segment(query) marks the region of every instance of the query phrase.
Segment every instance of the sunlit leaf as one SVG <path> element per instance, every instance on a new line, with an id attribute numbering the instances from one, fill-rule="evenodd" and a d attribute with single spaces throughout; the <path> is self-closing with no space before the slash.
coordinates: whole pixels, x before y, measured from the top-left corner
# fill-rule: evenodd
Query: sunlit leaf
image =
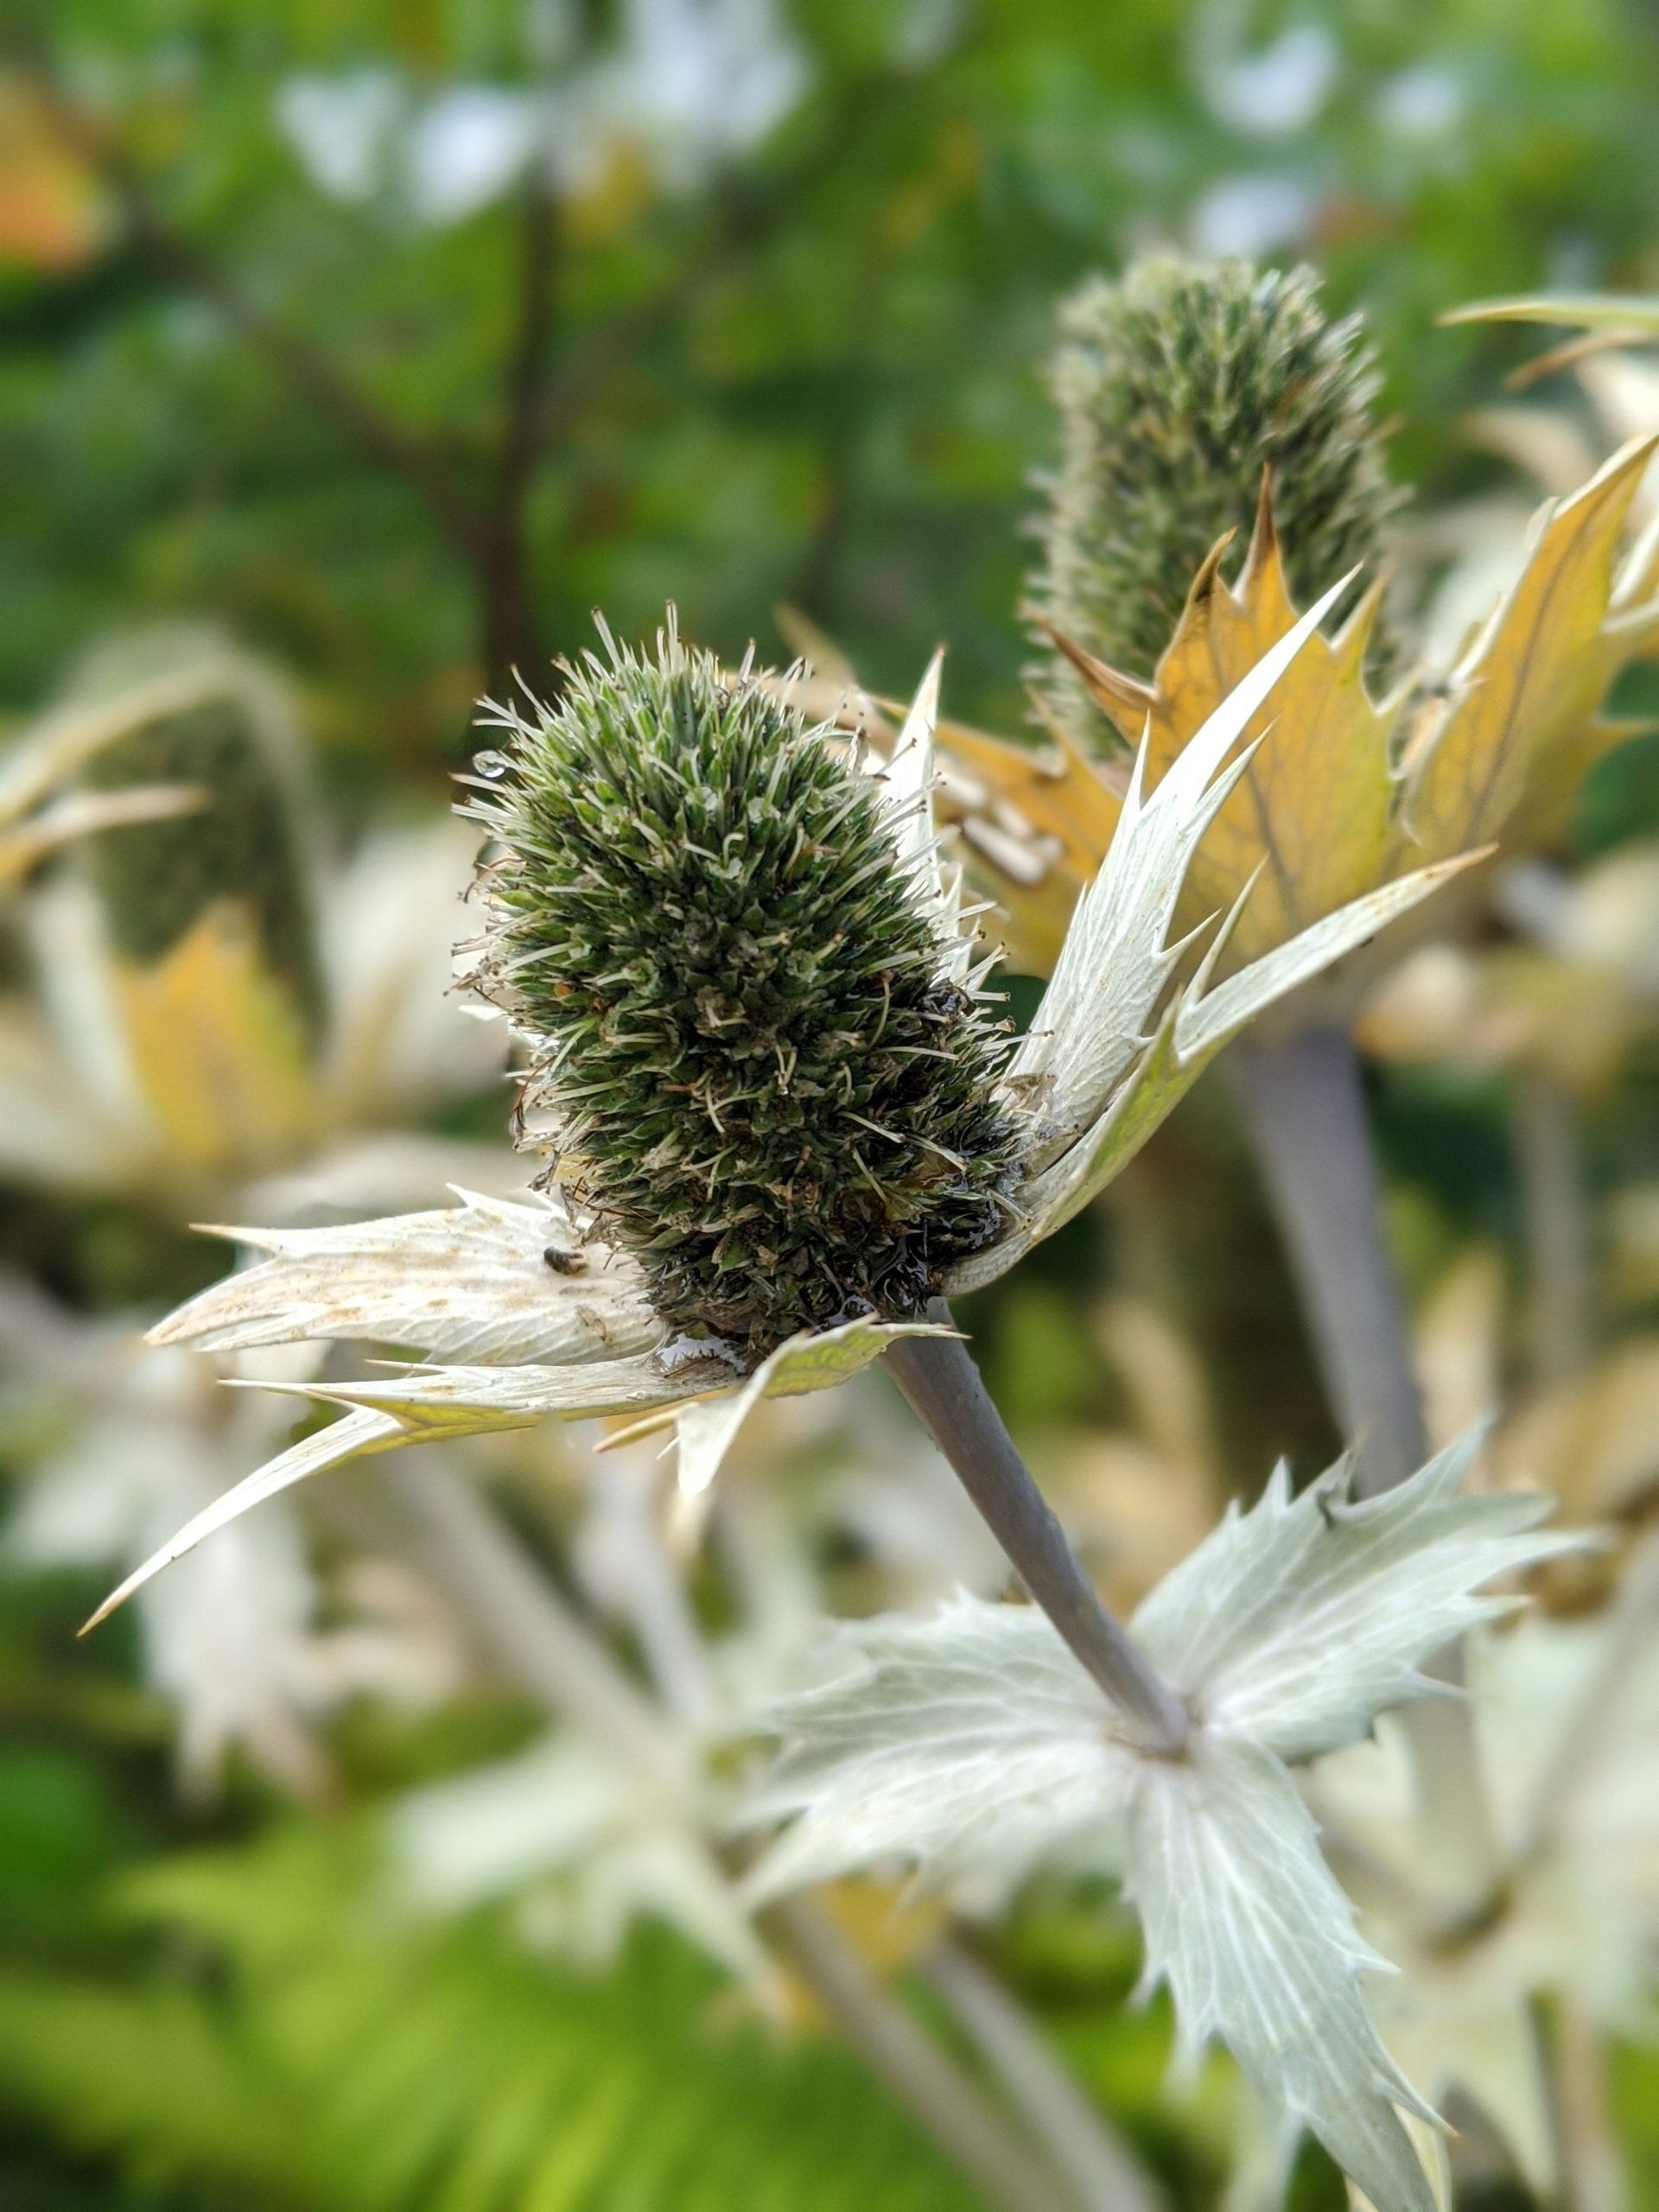
<path id="1" fill-rule="evenodd" d="M 1232 906 L 1248 882 L 1256 886 L 1239 923 L 1230 957 L 1241 964 L 1371 887 L 1377 880 L 1388 838 L 1392 786 L 1389 752 L 1399 704 L 1375 705 L 1362 673 L 1376 602 L 1374 591 L 1364 599 L 1334 640 L 1313 637 L 1243 734 L 1244 743 L 1266 737 L 1205 838 L 1187 876 L 1179 914 L 1190 925 Z M 1155 788 L 1220 702 L 1298 619 L 1287 587 L 1268 487 L 1264 485 L 1255 533 L 1241 574 L 1230 588 L 1220 574 L 1228 541 L 1218 545 L 1194 582 L 1180 621 L 1150 687 L 1122 677 L 1076 647 L 1067 649 L 1094 698 L 1131 744 L 1147 733 L 1148 784 Z"/>
<path id="2" fill-rule="evenodd" d="M 1317 2137 L 1381 2212 L 1434 2212 L 1435 2195 L 1399 2115 L 1434 2118 L 1387 2053 L 1371 2017 L 1360 1977 L 1387 1964 L 1359 1938 L 1352 1907 L 1320 1857 L 1314 1823 L 1289 1773 L 1274 1756 L 1247 1738 L 1204 1733 L 1186 1761 L 1137 1761 L 1128 1811 L 1126 1885 L 1141 1916 L 1147 1942 L 1146 1981 L 1170 1985 L 1182 2045 L 1193 2057 L 1213 2038 L 1231 2050 L 1268 2112 L 1292 2115 Z"/>
<path id="3" fill-rule="evenodd" d="M 1619 542 L 1641 480 L 1659 440 L 1649 438 L 1627 444 L 1573 497 L 1543 512 L 1533 550 L 1520 577 L 1452 673 L 1446 696 L 1421 709 L 1405 752 L 1404 824 L 1412 844 L 1424 857 L 1442 857 L 1500 834 L 1525 797 L 1529 779 L 1548 773 L 1554 748 L 1582 745 L 1611 677 L 1637 647 L 1645 610 L 1631 610 L 1609 624 L 1616 592 Z"/>
<path id="4" fill-rule="evenodd" d="M 784 1745 L 750 1803 L 755 1821 L 791 1821 L 757 1866 L 749 1888 L 762 1897 L 849 1871 L 893 1862 L 925 1866 L 935 1878 L 963 1872 L 1014 1882 L 1069 1842 L 1094 1838 L 1097 1855 L 1109 1855 L 1109 1826 L 1126 1802 L 1129 1759 L 1097 1690 L 1036 1608 L 992 1605 L 963 1594 L 925 1620 L 880 1619 L 843 1627 L 841 1639 L 853 1667 L 842 1678 L 785 1702 L 767 1717 Z"/>
<path id="5" fill-rule="evenodd" d="M 1503 1603 L 1480 1593 L 1494 1578 L 1555 1552 L 1573 1539 L 1535 1533 L 1539 1496 L 1459 1495 L 1470 1442 L 1379 1499 L 1352 1503 L 1341 1467 L 1294 1502 L 1281 1476 L 1249 1515 L 1234 1514 L 1147 1599 L 1132 1631 L 1186 1702 L 1194 1726 L 1184 1748 L 1166 1756 L 1137 1746 L 1042 1612 L 962 1596 L 928 1619 L 866 1622 L 845 1633 L 855 1663 L 846 1675 L 789 1701 L 771 1717 L 783 1745 L 753 1800 L 755 1819 L 786 1822 L 751 1878 L 757 1894 L 872 1866 L 913 1865 L 924 1877 L 1004 1891 L 1041 1864 L 1117 1868 L 1146 1927 L 1147 1979 L 1169 1982 L 1187 2050 L 1218 2037 L 1232 2050 L 1270 2113 L 1288 2114 L 1323 2141 L 1382 2212 L 1429 2212 L 1433 2194 L 1399 2114 L 1433 2117 L 1389 2059 L 1373 2024 L 1360 1977 L 1382 1963 L 1359 1939 L 1351 1907 L 1319 1856 L 1313 1822 L 1287 1767 L 1361 1735 L 1378 1713 L 1424 1692 L 1419 1669 L 1432 1650 Z"/>

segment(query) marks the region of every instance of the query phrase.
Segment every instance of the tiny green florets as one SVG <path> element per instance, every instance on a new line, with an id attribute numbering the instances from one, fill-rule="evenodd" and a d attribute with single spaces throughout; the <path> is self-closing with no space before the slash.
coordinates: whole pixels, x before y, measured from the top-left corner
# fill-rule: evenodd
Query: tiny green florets
<path id="1" fill-rule="evenodd" d="M 1119 283 L 1091 278 L 1064 303 L 1049 383 L 1060 416 L 1061 453 L 1038 529 L 1046 556 L 1029 588 L 1033 609 L 1077 643 L 1127 674 L 1149 678 L 1173 633 L 1195 575 L 1221 534 L 1232 528 L 1248 543 L 1265 467 L 1271 469 L 1276 524 L 1293 594 L 1304 605 L 1358 563 L 1375 567 L 1398 495 L 1389 485 L 1373 407 L 1381 383 L 1357 316 L 1332 323 L 1320 311 L 1312 270 L 1265 271 L 1240 260 L 1205 266 L 1160 256 L 1134 265 Z M 1067 727 L 1082 734 L 1099 726 L 1075 672 L 1045 642 L 1038 682 Z"/>
<path id="2" fill-rule="evenodd" d="M 1001 1032 L 947 970 L 939 926 L 899 855 L 882 788 L 836 741 L 760 681 L 681 645 L 671 626 L 649 657 L 620 647 L 569 668 L 563 701 L 530 726 L 512 715 L 505 753 L 480 761 L 480 797 L 467 807 L 504 849 L 480 876 L 488 914 L 476 983 L 512 1014 L 531 1048 L 525 1109 L 551 1123 L 550 1177 L 590 1213 L 595 1232 L 641 1262 L 658 1310 L 673 1328 L 761 1354 L 796 1332 L 866 1311 L 906 1319 L 923 1307 L 947 1264 L 989 1239 L 1014 1177 L 1019 1133 L 995 1081 L 1005 1055 Z"/>

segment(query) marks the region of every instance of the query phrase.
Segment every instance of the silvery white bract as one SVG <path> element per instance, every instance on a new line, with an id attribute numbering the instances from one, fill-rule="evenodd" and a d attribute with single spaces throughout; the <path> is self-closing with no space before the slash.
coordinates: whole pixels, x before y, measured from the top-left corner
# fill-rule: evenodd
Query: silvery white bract
<path id="1" fill-rule="evenodd" d="M 930 1332 L 926 1322 L 868 1318 L 791 1338 L 747 1374 L 705 1344 L 677 1341 L 651 1311 L 642 1272 L 626 1253 L 600 1245 L 558 1201 L 507 1207 L 467 1198 L 461 1208 L 327 1230 L 249 1233 L 244 1240 L 272 1256 L 194 1300 L 155 1332 L 159 1342 L 218 1347 L 365 1335 L 447 1361 L 385 1381 L 315 1388 L 348 1409 L 346 1420 L 274 1460 L 190 1522 L 112 1597 L 111 1605 L 253 1503 L 353 1453 L 555 1418 L 631 1413 L 680 1423 L 683 1487 L 706 1488 L 747 1410 L 760 1399 L 832 1387 L 877 1358 L 898 1336 Z M 1121 1167 L 1224 1045 L 1255 1014 L 1436 888 L 1449 866 L 1426 868 L 1356 901 L 1211 991 L 1207 970 L 1170 995 L 1179 948 L 1167 941 L 1181 882 L 1200 838 L 1246 766 L 1248 753 L 1224 769 L 1245 728 L 1341 594 L 1339 585 L 1274 645 L 1205 725 L 1147 800 L 1138 768 L 1105 864 L 1083 898 L 1038 1017 L 1003 1079 L 1010 1108 L 1028 1133 L 1021 1180 L 1003 1231 L 945 1276 L 947 1296 L 989 1281 L 1080 1209 Z M 895 865 L 909 872 L 936 921 L 944 972 L 959 981 L 970 976 L 973 945 L 962 927 L 958 874 L 941 862 L 931 817 L 932 740 L 938 696 L 938 663 L 925 678 L 886 771 Z"/>
<path id="2" fill-rule="evenodd" d="M 772 1718 L 784 1743 L 751 1808 L 756 1821 L 789 1821 L 751 1878 L 756 1895 L 897 1860 L 933 1877 L 978 1877 L 1007 1888 L 1042 1862 L 1114 1864 L 1143 1922 L 1148 1983 L 1170 1983 L 1186 2050 L 1218 2037 L 1231 2048 L 1264 2104 L 1315 2133 L 1382 2212 L 1430 2212 L 1433 2196 L 1397 2113 L 1432 2117 L 1386 2052 L 1371 2020 L 1360 1976 L 1384 1964 L 1359 1937 L 1351 1906 L 1319 1856 L 1315 1827 L 1287 1765 L 1362 1737 L 1377 1713 L 1429 1688 L 1418 1669 L 1428 1653 L 1512 1602 L 1482 1592 L 1497 1579 L 1582 1540 L 1535 1530 L 1550 1502 L 1535 1493 L 1459 1494 L 1474 1444 L 1462 1443 L 1384 1497 L 1353 1502 L 1340 1465 L 1293 1501 L 1281 1473 L 1253 1511 L 1230 1515 L 1143 1603 L 1133 1630 L 1197 1721 L 1186 1751 L 1173 1758 L 1139 1751 L 1041 1612 L 960 1597 L 930 1621 L 870 1622 L 847 1631 L 863 1663 L 844 1677 L 787 1703 Z"/>
<path id="3" fill-rule="evenodd" d="M 143 1592 L 138 1624 L 144 1678 L 177 1712 L 177 1763 L 186 1784 L 198 1792 L 216 1785 L 229 1755 L 238 1751 L 289 1790 L 313 1795 L 327 1785 L 327 1761 L 315 1737 L 321 1724 L 356 1697 L 378 1694 L 401 1706 L 421 1706 L 452 1689 L 461 1666 L 461 1652 L 435 1623 L 416 1616 L 391 1570 L 372 1586 L 322 1588 L 310 1569 L 300 1525 L 281 1510 L 248 1522 Z M 0 1348 L 50 1405 L 62 1440 L 33 1467 L 0 1535 L 5 1558 L 22 1567 L 106 1568 L 143 1558 L 178 1520 L 221 1494 L 249 1458 L 271 1449 L 283 1433 L 280 1402 L 262 1394 L 226 1401 L 203 1363 L 180 1353 L 146 1353 L 110 1343 L 107 1327 L 68 1314 L 10 1284 L 0 1296 Z M 290 1372 L 310 1360 L 283 1354 Z"/>
<path id="4" fill-rule="evenodd" d="M 662 1775 L 645 1779 L 615 1755 L 565 1730 L 512 1759 L 428 1785 L 404 1796 L 392 1815 L 395 1859 L 413 1901 L 440 1911 L 464 1910 L 487 1900 L 513 1897 L 531 1934 L 593 1964 L 607 1964 L 641 1916 L 664 1918 L 720 1964 L 753 1984 L 766 1983 L 770 1971 L 765 1951 L 708 1838 L 710 1826 L 695 1752 L 684 1758 L 677 1789 Z"/>
<path id="5" fill-rule="evenodd" d="M 516 1159 L 506 1145 L 431 1135 L 408 1124 L 437 1105 L 480 1093 L 500 1080 L 507 1041 L 501 1029 L 470 1019 L 450 995 L 454 932 L 470 863 L 470 840 L 458 823 L 438 822 L 377 832 L 318 882 L 318 944 L 331 1014 L 318 1058 L 289 1122 L 270 1103 L 272 1128 L 183 1141 L 145 1090 L 118 988 L 106 930 L 87 884 L 60 876 L 20 900 L 17 918 L 26 942 L 30 988 L 0 991 L 0 1171 L 27 1185 L 135 1196 L 179 1219 L 222 1207 L 230 1195 L 270 1218 L 296 1218 L 321 1209 L 398 1208 L 430 1201 L 453 1180 L 512 1188 Z"/>
<path id="6" fill-rule="evenodd" d="M 1374 1743 L 1356 1745 L 1319 1766 L 1313 1794 L 1319 1818 L 1334 1838 L 1363 1837 L 1363 1855 L 1351 1855 L 1351 1884 L 1367 1923 L 1404 1971 L 1378 1993 L 1377 2012 L 1390 2044 L 1429 2096 L 1474 2103 L 1541 2202 L 1558 2196 L 1566 2183 L 1558 2119 L 1535 2020 L 1541 1999 L 1568 2029 L 1585 2067 L 1598 2067 L 1601 2037 L 1653 2044 L 1649 1968 L 1659 1938 L 1659 1558 L 1651 1541 L 1629 1564 L 1618 1599 L 1602 1614 L 1566 1620 L 1535 1612 L 1503 1635 L 1471 1638 L 1466 1660 L 1477 1742 L 1489 1789 L 1499 1875 L 1496 1908 L 1462 1923 L 1451 1943 L 1441 1869 L 1414 1821 L 1412 1776 L 1396 1730 L 1383 1723 Z"/>

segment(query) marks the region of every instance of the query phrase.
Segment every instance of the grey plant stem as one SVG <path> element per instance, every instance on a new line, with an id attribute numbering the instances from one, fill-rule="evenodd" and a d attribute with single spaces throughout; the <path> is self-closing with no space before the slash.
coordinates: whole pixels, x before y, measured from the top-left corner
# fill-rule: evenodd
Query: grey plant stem
<path id="1" fill-rule="evenodd" d="M 1530 1069 L 1518 1077 L 1512 1122 L 1514 1147 L 1529 1270 L 1529 1332 L 1535 1379 L 1544 1384 L 1564 1381 L 1585 1367 L 1590 1356 L 1592 1313 L 1589 1230 L 1577 1109 L 1572 1093 L 1558 1077 L 1543 1069 Z"/>
<path id="2" fill-rule="evenodd" d="M 1228 1058 L 1232 1081 L 1289 1255 L 1323 1378 L 1344 1440 L 1356 1455 L 1355 1490 L 1373 1496 L 1406 1478 L 1427 1456 L 1423 1415 L 1403 1321 L 1400 1291 L 1381 1231 L 1381 1188 L 1370 1141 L 1357 1054 L 1345 1029 L 1309 1028 L 1281 1040 L 1243 1042 Z"/>
<path id="3" fill-rule="evenodd" d="M 901 1392 L 939 1446 L 1036 1602 L 1147 1751 L 1166 1755 L 1179 1754 L 1190 1732 L 1191 1720 L 1179 1699 L 1104 1605 L 1073 1554 L 1063 1529 L 1009 1436 L 969 1350 L 959 1337 L 900 1338 L 887 1351 L 884 1361 Z M 949 1309 L 939 1304 L 931 1317 L 949 1324 Z"/>
<path id="4" fill-rule="evenodd" d="M 1357 1055 L 1346 1027 L 1315 1025 L 1281 1038 L 1247 1040 L 1228 1056 L 1232 1084 L 1281 1230 L 1326 1390 L 1354 1462 L 1356 1494 L 1375 1497 L 1407 1478 L 1427 1456 L 1427 1434 L 1400 1292 L 1383 1235 L 1381 1185 L 1371 1142 Z M 1414 1769 L 1419 1830 L 1427 1862 L 1460 1910 L 1488 1897 L 1502 1878 L 1501 1856 L 1466 1702 L 1434 1697 L 1409 1707 L 1403 1714 Z M 1461 1681 L 1461 1655 L 1452 1648 L 1428 1663 L 1442 1680 Z"/>
<path id="5" fill-rule="evenodd" d="M 550 1582 L 527 1548 L 472 1488 L 431 1466 L 406 1465 L 394 1480 L 374 1469 L 357 1486 L 357 1497 L 371 1506 L 375 1537 L 401 1554 L 447 1598 L 475 1648 L 550 1713 L 612 1750 L 649 1784 L 672 1791 L 684 1773 L 679 1732 L 624 1670 L 587 1622 Z M 811 1895 L 778 1899 L 756 1916 L 762 1932 L 925 2133 L 999 2212 L 1070 2212 L 1069 2196 L 1048 2166 L 986 2101 L 976 2082 L 877 1980 Z"/>
<path id="6" fill-rule="evenodd" d="M 1084 2089 L 1014 1994 L 973 1954 L 945 1935 L 918 1957 L 916 1968 L 943 2000 L 1008 2103 L 1076 2196 L 1076 2212 L 1167 2212 L 1166 2200 L 1151 2175 Z M 709 1694 L 708 1653 L 683 1584 L 668 1553 L 638 1467 L 613 1459 L 608 1462 L 630 1536 L 627 1612 L 659 1698 L 671 1711 L 685 1711 L 677 1679 L 688 1674 Z M 724 1503 L 728 1530 L 740 1498 L 728 1493 Z M 690 1701 L 694 1715 L 709 1710 L 708 1694 Z"/>
<path id="7" fill-rule="evenodd" d="M 1084 2212 L 1166 2212 L 1166 2199 L 1149 2172 L 1115 2134 L 1015 1999 L 969 1948 L 947 1936 L 924 1959 L 922 1969 L 1069 2180 Z"/>

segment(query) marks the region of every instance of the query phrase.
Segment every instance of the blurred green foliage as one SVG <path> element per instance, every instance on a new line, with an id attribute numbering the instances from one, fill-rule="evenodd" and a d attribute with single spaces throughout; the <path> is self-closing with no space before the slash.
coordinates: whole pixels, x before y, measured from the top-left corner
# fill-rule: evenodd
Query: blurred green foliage
<path id="1" fill-rule="evenodd" d="M 691 2209 L 785 2203 L 804 2212 L 966 2212 L 969 2194 L 895 2114 L 859 2065 L 814 2037 L 785 2050 L 755 2024 L 721 2018 L 717 1977 L 673 1938 L 642 1936 L 615 1970 L 590 1975 L 531 1954 L 511 1928 L 491 1917 L 408 1924 L 382 1892 L 378 1847 L 359 1831 L 321 1822 L 276 1828 L 256 1847 L 181 1859 L 127 1880 L 110 1901 L 115 1930 L 156 1928 L 163 1948 L 125 1974 L 0 1974 L 0 2060 L 18 2098 L 57 2117 L 73 2146 L 109 2153 L 149 2182 L 226 2188 L 238 2204 L 321 2212 L 479 2212 L 513 2203 L 549 2212 L 607 2202 Z"/>
<path id="2" fill-rule="evenodd" d="M 902 685 L 941 634 L 953 642 L 952 703 L 981 718 L 1018 718 L 1020 525 L 1051 436 L 1036 374 L 1058 295 L 1152 238 L 1307 251 L 1325 269 L 1332 306 L 1369 308 L 1387 370 L 1402 474 L 1433 492 L 1466 473 L 1456 420 L 1528 342 L 1515 332 L 1434 331 L 1436 311 L 1474 295 L 1548 283 L 1639 285 L 1651 277 L 1659 55 L 1646 11 L 1606 0 L 1554 10 L 1507 0 L 1276 10 L 1150 0 L 1121 10 L 1062 0 L 805 0 L 787 18 L 801 97 L 763 143 L 694 189 L 654 191 L 627 157 L 552 211 L 512 188 L 461 220 L 422 221 L 392 163 L 354 199 L 330 199 L 307 177 L 282 120 L 298 86 L 334 86 L 412 115 L 448 87 L 556 87 L 625 35 L 616 8 L 532 0 L 346 5 L 23 3 L 22 37 L 140 202 L 104 248 L 66 271 L 11 269 L 0 289 L 0 431 L 9 493 L 0 526 L 0 699 L 29 703 L 113 614 L 212 609 L 305 673 L 341 775 L 368 782 L 454 760 L 483 644 L 536 670 L 586 640 L 590 606 L 637 630 L 677 598 L 687 634 L 734 652 L 787 599 L 841 636 L 882 683 Z M 515 338 L 530 266 L 546 285 L 547 332 L 527 370 Z M 533 464 L 504 458 L 504 429 L 524 376 L 537 393 Z"/>

